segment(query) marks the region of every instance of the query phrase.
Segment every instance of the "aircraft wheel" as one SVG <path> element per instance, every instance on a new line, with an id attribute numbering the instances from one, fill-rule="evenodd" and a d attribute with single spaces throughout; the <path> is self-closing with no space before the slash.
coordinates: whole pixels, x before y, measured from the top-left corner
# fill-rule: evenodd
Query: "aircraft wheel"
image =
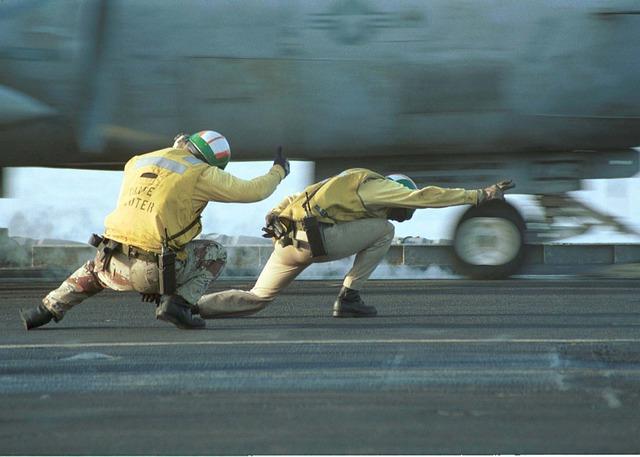
<path id="1" fill-rule="evenodd" d="M 524 239 L 525 223 L 521 215 L 513 206 L 506 202 L 498 200 L 494 200 L 478 207 L 473 207 L 466 211 L 457 223 L 454 238 L 454 257 L 459 271 L 466 275 L 475 279 L 497 279 L 509 277 L 518 271 L 524 261 Z"/>

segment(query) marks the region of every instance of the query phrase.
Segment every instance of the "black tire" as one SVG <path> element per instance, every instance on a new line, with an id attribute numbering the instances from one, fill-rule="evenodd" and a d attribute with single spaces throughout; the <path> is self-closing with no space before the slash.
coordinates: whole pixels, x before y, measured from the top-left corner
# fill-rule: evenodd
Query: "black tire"
<path id="1" fill-rule="evenodd" d="M 457 271 L 469 277 L 476 279 L 503 279 L 515 274 L 520 268 L 524 261 L 524 235 L 526 224 L 517 209 L 507 202 L 498 199 L 477 207 L 472 207 L 464 213 L 457 223 L 454 236 L 453 254 Z M 509 230 L 510 238 L 506 241 L 511 249 L 504 263 L 494 264 L 481 264 L 471 262 L 465 253 L 457 252 L 463 247 L 463 237 L 467 238 L 468 221 L 474 218 L 492 218 L 501 219 L 511 224 L 501 224 Z"/>

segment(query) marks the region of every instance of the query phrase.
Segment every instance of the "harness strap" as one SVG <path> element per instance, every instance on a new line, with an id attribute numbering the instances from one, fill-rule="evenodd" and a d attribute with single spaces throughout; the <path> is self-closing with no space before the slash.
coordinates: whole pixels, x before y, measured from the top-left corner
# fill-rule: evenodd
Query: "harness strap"
<path id="1" fill-rule="evenodd" d="M 167 242 L 171 241 L 185 234 L 190 230 L 197 224 L 199 223 L 201 219 L 201 215 L 198 215 L 189 225 L 182 230 L 175 234 L 167 238 Z"/>
<path id="2" fill-rule="evenodd" d="M 303 204 L 303 208 L 305 208 L 305 204 L 310 211 L 310 201 L 319 191 L 319 190 L 325 186 L 331 178 L 324 180 L 309 196 L 308 192 L 306 196 L 307 196 L 306 200 Z M 328 217 L 328 215 L 326 211 L 318 205 L 316 204 L 313 208 L 320 213 L 323 217 Z"/>

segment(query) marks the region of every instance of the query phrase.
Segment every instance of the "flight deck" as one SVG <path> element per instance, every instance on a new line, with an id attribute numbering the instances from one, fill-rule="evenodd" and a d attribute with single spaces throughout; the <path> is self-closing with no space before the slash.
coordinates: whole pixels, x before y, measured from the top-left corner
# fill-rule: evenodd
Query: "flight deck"
<path id="1" fill-rule="evenodd" d="M 265 310 L 251 317 L 207 321 L 205 331 L 183 331 L 154 319 L 154 305 L 140 302 L 137 294 L 106 291 L 80 304 L 59 323 L 28 332 L 20 326 L 18 307 L 34 306 L 55 283 L 1 283 L 0 288 L 0 440 L 3 454 L 194 454 L 489 453 L 640 453 L 640 389 L 640 284 L 634 280 L 564 279 L 550 280 L 412 280 L 372 281 L 362 294 L 366 302 L 377 307 L 379 317 L 363 319 L 336 319 L 329 316 L 340 281 L 297 281 Z M 214 290 L 250 287 L 249 281 L 226 280 L 215 283 Z"/>

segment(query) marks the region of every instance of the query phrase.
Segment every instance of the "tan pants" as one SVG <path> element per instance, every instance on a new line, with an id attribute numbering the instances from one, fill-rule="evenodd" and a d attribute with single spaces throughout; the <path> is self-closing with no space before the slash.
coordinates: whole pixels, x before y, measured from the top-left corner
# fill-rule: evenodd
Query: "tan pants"
<path id="1" fill-rule="evenodd" d="M 309 265 L 316 262 L 328 262 L 356 255 L 353 265 L 344 278 L 343 285 L 359 291 L 389 250 L 394 234 L 394 225 L 385 219 L 371 218 L 333 225 L 324 229 L 325 244 L 328 255 L 321 259 L 313 259 L 307 245 L 282 247 L 279 243 L 275 244 L 274 250 L 251 291 L 231 290 L 205 295 L 197 303 L 202 318 L 230 317 L 253 314 L 264 308 Z M 307 236 L 303 232 L 299 232 L 298 239 L 305 241 Z"/>
<path id="2" fill-rule="evenodd" d="M 43 304 L 60 320 L 69 309 L 106 288 L 119 291 L 136 291 L 146 294 L 157 294 L 159 290 L 159 274 L 156 262 L 130 258 L 121 252 L 116 252 L 112 257 L 106 270 L 99 263 L 98 258 L 89 261 L 79 268 L 56 289 L 50 292 L 43 300 Z M 217 278 L 226 262 L 226 249 L 221 245 L 211 240 L 193 240 L 185 246 L 186 260 L 176 262 L 176 294 L 182 296 L 188 303 L 195 304 L 205 291 L 209 283 Z"/>

